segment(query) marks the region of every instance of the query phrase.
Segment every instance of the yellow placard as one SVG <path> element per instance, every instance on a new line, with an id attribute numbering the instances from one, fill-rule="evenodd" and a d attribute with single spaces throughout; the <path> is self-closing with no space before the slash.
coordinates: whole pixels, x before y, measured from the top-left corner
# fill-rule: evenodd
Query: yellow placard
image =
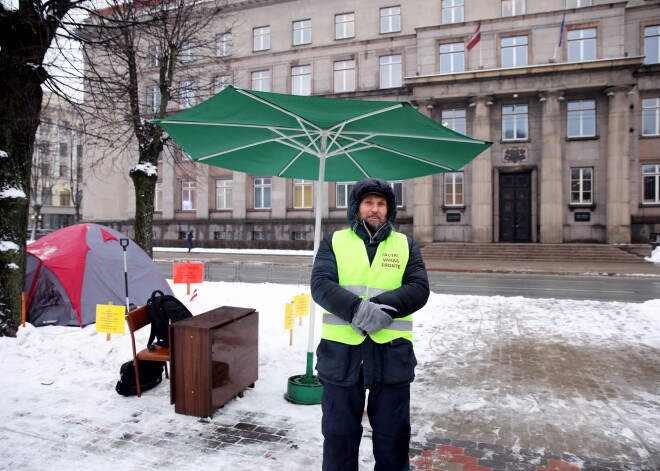
<path id="1" fill-rule="evenodd" d="M 126 308 L 122 305 L 104 305 L 96 304 L 96 331 L 113 334 L 124 334 Z"/>
<path id="2" fill-rule="evenodd" d="M 293 303 L 288 303 L 290 304 L 286 304 L 285 311 L 284 327 L 286 330 L 290 330 L 294 328 L 294 307 Z"/>
<path id="3" fill-rule="evenodd" d="M 295 308 L 294 317 L 301 317 L 306 316 L 310 314 L 310 310 L 311 294 L 302 294 L 294 297 L 294 304 Z"/>

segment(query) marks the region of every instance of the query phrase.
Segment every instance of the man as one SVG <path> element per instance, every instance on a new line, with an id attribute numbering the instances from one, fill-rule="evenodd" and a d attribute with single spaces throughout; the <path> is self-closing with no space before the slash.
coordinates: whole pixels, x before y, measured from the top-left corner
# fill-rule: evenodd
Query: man
<path id="1" fill-rule="evenodd" d="M 191 251 L 193 247 L 193 238 L 194 238 L 192 229 L 188 229 L 190 230 L 186 233 L 186 237 L 188 246 L 188 252 L 192 252 Z"/>
<path id="2" fill-rule="evenodd" d="M 372 439 L 376 471 L 400 471 L 409 469 L 410 413 L 410 384 L 413 380 L 416 363 L 412 342 L 412 314 L 426 304 L 429 294 L 427 273 L 418 247 L 413 239 L 393 230 L 397 210 L 394 193 L 386 181 L 374 177 L 357 182 L 351 194 L 347 214 L 350 228 L 326 235 L 320 245 L 313 267 L 311 289 L 313 298 L 324 310 L 321 340 L 317 350 L 317 371 L 324 388 L 322 399 L 323 471 L 357 471 L 366 389 L 369 389 L 367 412 L 373 432 Z"/>

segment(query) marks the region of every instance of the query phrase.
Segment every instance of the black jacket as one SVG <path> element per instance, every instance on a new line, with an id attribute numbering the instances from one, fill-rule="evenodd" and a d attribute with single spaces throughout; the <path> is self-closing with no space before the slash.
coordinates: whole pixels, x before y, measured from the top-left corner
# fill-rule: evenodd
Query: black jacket
<path id="1" fill-rule="evenodd" d="M 360 365 L 363 364 L 366 388 L 381 383 L 393 385 L 410 383 L 414 378 L 414 368 L 416 361 L 411 343 L 404 339 L 397 339 L 384 344 L 377 344 L 368 336 L 362 344 L 353 346 L 322 339 L 317 349 L 317 368 L 319 379 L 339 385 L 353 385 L 359 378 Z M 396 219 L 396 208 L 395 197 L 389 184 L 379 179 L 366 179 L 357 183 L 350 197 L 347 214 L 350 228 L 364 240 L 366 253 L 372 263 L 379 243 L 390 235 Z M 352 320 L 361 298 L 339 286 L 336 260 L 332 245 L 332 233 L 323 238 L 314 262 L 311 283 L 312 297 L 319 305 L 348 322 Z M 401 287 L 370 299 L 374 302 L 394 307 L 401 316 L 406 316 L 420 310 L 426 303 L 429 296 L 428 278 L 422 257 L 416 242 L 408 236 L 409 260 L 404 273 Z M 357 210 L 362 197 L 371 193 L 380 194 L 386 198 L 388 206 L 388 222 L 374 235 L 365 223 L 358 220 Z"/>

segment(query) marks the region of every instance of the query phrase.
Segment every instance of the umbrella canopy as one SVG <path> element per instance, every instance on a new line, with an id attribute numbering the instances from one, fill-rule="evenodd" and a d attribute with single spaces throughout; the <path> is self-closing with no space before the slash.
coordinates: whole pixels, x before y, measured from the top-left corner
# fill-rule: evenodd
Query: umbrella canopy
<path id="1" fill-rule="evenodd" d="M 325 181 L 356 181 L 368 177 L 376 177 L 388 180 L 400 180 L 460 169 L 490 146 L 491 142 L 469 138 L 447 128 L 418 112 L 407 102 L 345 100 L 280 94 L 240 89 L 230 86 L 218 94 L 190 109 L 156 122 L 196 161 L 241 172 L 291 178 Z M 289 378 L 289 397 L 300 394 L 292 392 L 299 386 L 318 386 L 318 382 L 312 374 L 312 362 L 314 347 L 314 306 L 312 302 L 306 376 Z M 315 256 L 320 243 L 321 209 L 323 198 L 323 185 L 319 185 L 316 196 L 314 250 Z"/>
<path id="2" fill-rule="evenodd" d="M 491 142 L 469 138 L 447 128 L 418 112 L 408 102 L 346 100 L 281 94 L 240 89 L 230 86 L 220 93 L 190 109 L 156 122 L 195 160 L 220 167 L 247 173 L 323 181 L 354 181 L 369 177 L 377 177 L 387 180 L 408 179 L 448 171 L 458 170 L 490 146 Z"/>

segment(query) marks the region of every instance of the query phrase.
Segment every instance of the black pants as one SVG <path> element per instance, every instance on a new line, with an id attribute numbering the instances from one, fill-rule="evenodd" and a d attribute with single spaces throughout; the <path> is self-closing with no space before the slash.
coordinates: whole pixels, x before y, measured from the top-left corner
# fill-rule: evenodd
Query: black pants
<path id="1" fill-rule="evenodd" d="M 365 388 L 360 380 L 359 384 L 347 387 L 325 383 L 322 398 L 322 432 L 324 437 L 323 456 L 323 471 L 358 471 L 358 454 L 363 429 L 361 424 L 365 403 Z M 410 384 L 401 386 L 393 386 L 379 385 L 369 390 L 367 412 L 373 432 L 372 440 L 375 463 L 374 471 L 409 471 L 410 417 Z"/>

